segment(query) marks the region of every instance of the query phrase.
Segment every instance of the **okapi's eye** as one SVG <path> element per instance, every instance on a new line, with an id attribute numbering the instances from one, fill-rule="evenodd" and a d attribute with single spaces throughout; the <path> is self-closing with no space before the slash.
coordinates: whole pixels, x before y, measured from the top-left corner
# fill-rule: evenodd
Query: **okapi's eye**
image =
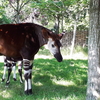
<path id="1" fill-rule="evenodd" d="M 55 47 L 53 43 L 52 46 L 53 47 Z"/>

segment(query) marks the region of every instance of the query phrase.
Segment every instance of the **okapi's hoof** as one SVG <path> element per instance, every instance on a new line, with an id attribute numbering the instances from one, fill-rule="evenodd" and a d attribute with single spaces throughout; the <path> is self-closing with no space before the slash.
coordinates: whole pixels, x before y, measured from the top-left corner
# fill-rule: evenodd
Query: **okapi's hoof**
<path id="1" fill-rule="evenodd" d="M 6 85 L 7 87 L 10 83 L 8 80 L 6 83 Z"/>
<path id="2" fill-rule="evenodd" d="M 26 96 L 27 95 L 31 95 L 32 93 L 32 89 L 25 91 Z"/>
<path id="3" fill-rule="evenodd" d="M 29 95 L 27 90 L 26 92 L 25 90 L 25 95 Z"/>
<path id="4" fill-rule="evenodd" d="M 33 94 L 32 93 L 32 89 L 28 90 L 29 95 Z"/>
<path id="5" fill-rule="evenodd" d="M 14 81 L 17 81 L 16 78 L 13 78 Z"/>

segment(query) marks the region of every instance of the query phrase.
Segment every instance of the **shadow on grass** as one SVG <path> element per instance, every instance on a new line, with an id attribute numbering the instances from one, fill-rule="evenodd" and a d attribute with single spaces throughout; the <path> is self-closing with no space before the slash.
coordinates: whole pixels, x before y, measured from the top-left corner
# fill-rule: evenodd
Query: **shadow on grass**
<path id="1" fill-rule="evenodd" d="M 64 60 L 64 61 L 60 63 L 56 62 L 56 60 L 54 59 L 36 59 L 34 63 L 34 67 L 33 70 L 34 68 L 33 75 L 34 73 L 33 83 L 37 85 L 34 85 L 33 90 L 37 90 L 37 92 L 35 91 L 33 91 L 39 95 L 40 91 L 41 91 L 43 97 L 44 93 L 45 95 L 48 99 L 46 100 L 53 100 L 48 98 L 52 98 L 57 97 L 61 98 L 59 100 L 66 98 L 69 96 L 73 95 L 78 96 L 82 96 L 77 100 L 85 100 L 86 89 L 87 79 L 87 60 Z M 69 85 L 66 84 L 68 83 L 65 83 L 63 84 L 63 80 L 64 81 L 68 81 L 69 83 Z M 56 81 L 61 82 L 62 82 L 62 83 L 58 84 L 56 84 Z M 70 84 L 70 82 L 73 82 L 73 84 Z M 75 99 L 76 98 L 72 99 L 75 100 Z M 70 100 L 72 100 L 71 98 Z"/>
<path id="2" fill-rule="evenodd" d="M 35 79 L 34 77 L 34 81 L 37 81 L 42 79 L 42 81 L 46 78 L 47 80 L 49 76 L 50 79 L 55 78 L 57 80 L 62 80 L 60 79 L 65 80 L 72 81 L 77 84 L 79 84 L 77 85 L 83 84 L 81 85 L 86 84 L 87 80 L 86 78 L 87 74 L 87 60 L 71 60 L 73 59 L 69 60 L 64 60 L 64 61 L 59 63 L 55 61 L 57 60 L 54 59 L 36 59 L 34 63 L 35 68 L 33 68 L 34 71 L 33 72 Z"/>
<path id="3" fill-rule="evenodd" d="M 64 60 L 64 61 L 59 63 L 54 59 L 35 59 L 34 62 L 33 72 L 32 77 L 33 75 L 32 82 L 32 86 L 34 94 L 30 96 L 25 96 L 24 93 L 24 84 L 19 84 L 18 80 L 16 83 L 12 81 L 11 82 L 10 86 L 7 88 L 4 87 L 4 84 L 1 84 L 0 93 L 1 94 L 2 94 L 2 91 L 7 91 L 1 95 L 0 96 L 0 98 L 3 98 L 5 94 L 10 93 L 8 97 L 1 100 L 4 100 L 38 100 L 85 100 L 86 89 L 87 77 L 87 60 L 74 60 L 72 59 L 68 60 Z M 0 73 L 1 75 L 1 70 L 3 69 L 0 69 Z M 67 82 L 68 82 L 70 83 L 67 84 Z M 1 67 L 2 65 L 2 64 L 0 65 Z M 65 83 L 63 83 L 64 81 Z M 16 99 L 15 98 L 16 96 Z"/>

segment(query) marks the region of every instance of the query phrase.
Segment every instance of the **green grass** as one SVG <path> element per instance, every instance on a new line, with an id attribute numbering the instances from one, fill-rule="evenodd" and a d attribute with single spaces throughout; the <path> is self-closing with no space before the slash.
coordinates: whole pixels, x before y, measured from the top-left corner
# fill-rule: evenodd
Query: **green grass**
<path id="1" fill-rule="evenodd" d="M 5 82 L 1 84 L 0 85 L 0 100 L 85 100 L 86 94 L 87 75 L 87 60 L 83 60 L 79 59 L 75 60 L 71 59 L 64 59 L 64 61 L 60 63 L 57 62 L 56 59 L 44 59 L 40 58 L 42 59 L 36 59 L 34 60 L 34 64 L 32 78 L 32 84 L 33 94 L 28 96 L 27 97 L 24 93 L 24 84 L 20 84 L 18 77 L 16 83 L 13 80 L 11 75 L 11 81 L 9 85 L 9 87 L 5 87 Z M 3 69 L 3 67 L 1 67 L 0 72 L 0 77 L 2 77 Z M 3 63 L 0 63 L 0 66 L 3 66 Z M 19 77 L 18 75 L 16 76 Z"/>

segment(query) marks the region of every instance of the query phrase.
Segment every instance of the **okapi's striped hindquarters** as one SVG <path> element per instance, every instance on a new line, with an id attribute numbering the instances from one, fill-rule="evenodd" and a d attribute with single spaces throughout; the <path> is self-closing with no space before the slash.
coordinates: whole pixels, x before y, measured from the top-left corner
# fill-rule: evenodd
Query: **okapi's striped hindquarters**
<path id="1" fill-rule="evenodd" d="M 16 63 L 17 63 L 19 75 L 20 77 L 20 83 L 23 83 L 22 74 L 22 70 L 23 62 L 22 61 L 14 60 L 13 58 L 5 57 L 4 58 L 4 70 L 2 78 L 2 82 L 4 82 L 6 77 L 6 71 L 8 71 L 7 78 L 6 85 L 9 85 L 10 81 L 10 77 L 12 70 L 13 72 L 13 78 L 15 82 L 16 80 Z"/>
<path id="2" fill-rule="evenodd" d="M 63 60 L 62 56 L 60 52 L 61 43 L 60 42 L 61 37 L 62 39 L 63 34 L 56 34 L 51 31 L 48 29 L 42 26 L 32 23 L 22 23 L 20 24 L 10 24 L 0 25 L 0 54 L 4 55 L 8 57 L 10 57 L 14 59 L 22 58 L 23 60 L 24 73 L 25 83 L 25 93 L 28 94 L 32 94 L 32 79 L 31 81 L 32 75 L 32 67 L 33 63 L 32 62 L 34 59 L 35 54 L 38 52 L 39 48 L 45 44 L 49 45 L 48 46 L 49 51 L 52 53 L 59 63 L 60 62 Z"/>

